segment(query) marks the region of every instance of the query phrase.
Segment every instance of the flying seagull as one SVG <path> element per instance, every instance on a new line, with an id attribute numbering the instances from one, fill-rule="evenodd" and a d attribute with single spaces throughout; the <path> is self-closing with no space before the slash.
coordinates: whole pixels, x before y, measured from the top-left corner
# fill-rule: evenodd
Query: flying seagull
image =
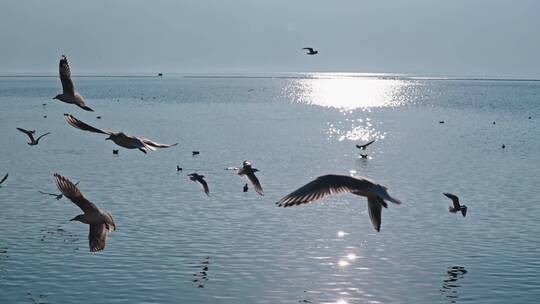
<path id="1" fill-rule="evenodd" d="M 361 158 L 363 159 L 367 159 L 369 157 L 367 156 L 369 155 L 360 153 Z"/>
<path id="2" fill-rule="evenodd" d="M 59 73 L 62 86 L 64 93 L 56 95 L 53 99 L 57 99 L 65 103 L 74 104 L 83 109 L 87 111 L 94 111 L 85 104 L 85 100 L 79 93 L 75 91 L 73 83 L 71 79 L 71 73 L 69 65 L 66 56 L 62 55 L 59 62 Z"/>
<path id="3" fill-rule="evenodd" d="M 190 173 L 192 174 L 188 174 L 188 175 L 192 181 L 197 182 L 198 182 L 201 184 L 204 191 L 207 196 L 209 196 L 209 190 L 207 182 L 204 179 L 205 176 L 204 175 L 200 175 L 196 173 Z"/>
<path id="4" fill-rule="evenodd" d="M 0 182 L 0 185 L 3 184 L 8 177 L 9 175 L 9 173 L 6 173 L 6 174 L 2 179 Z"/>
<path id="5" fill-rule="evenodd" d="M 54 177 L 57 186 L 61 193 L 69 199 L 81 209 L 85 213 L 76 216 L 70 221 L 79 221 L 89 225 L 89 248 L 91 252 L 104 250 L 108 231 L 116 231 L 116 226 L 111 214 L 100 209 L 94 204 L 86 199 L 72 182 L 66 178 L 56 173 L 55 172 Z"/>
<path id="6" fill-rule="evenodd" d="M 307 50 L 309 51 L 305 54 L 310 55 L 314 55 L 318 54 L 318 51 L 313 49 L 314 48 L 307 47 L 302 49 Z"/>
<path id="7" fill-rule="evenodd" d="M 38 192 L 44 195 L 54 196 L 56 200 L 60 200 L 63 196 L 63 194 L 57 194 L 51 193 L 40 191 L 38 189 Z"/>
<path id="8" fill-rule="evenodd" d="M 36 139 L 34 138 L 33 134 L 35 134 L 35 130 L 27 130 L 20 128 L 17 127 L 17 131 L 18 130 L 24 133 L 28 136 L 30 140 L 31 141 L 26 144 L 33 146 L 31 145 L 38 145 L 40 139 L 45 136 L 50 134 L 52 133 L 48 132 L 40 136 Z"/>
<path id="9" fill-rule="evenodd" d="M 449 193 L 443 193 L 443 195 L 444 195 L 452 200 L 453 204 L 453 208 L 452 206 L 449 206 L 449 212 L 453 213 L 457 213 L 460 210 L 462 214 L 464 218 L 465 217 L 467 212 L 467 206 L 463 205 L 460 205 L 459 200 L 459 199 L 456 195 Z"/>
<path id="10" fill-rule="evenodd" d="M 241 176 L 245 176 L 247 179 L 253 186 L 256 192 L 262 196 L 264 195 L 262 187 L 258 179 L 255 175 L 255 172 L 259 171 L 258 169 L 252 168 L 251 163 L 247 160 L 243 162 L 243 167 L 237 170 L 237 174 Z"/>
<path id="11" fill-rule="evenodd" d="M 387 191 L 386 187 L 368 179 L 360 176 L 332 175 L 325 175 L 319 177 L 298 189 L 294 191 L 277 202 L 278 206 L 286 207 L 293 206 L 319 200 L 327 196 L 347 192 L 357 195 L 367 197 L 369 215 L 374 229 L 378 232 L 380 231 L 381 221 L 382 207 L 389 207 L 385 201 L 389 201 L 401 205 L 401 201 L 391 196 Z"/>
<path id="12" fill-rule="evenodd" d="M 356 145 L 356 147 L 362 150 L 364 150 L 370 145 L 376 141 L 374 140 L 372 140 L 367 143 L 363 145 Z"/>
<path id="13" fill-rule="evenodd" d="M 115 132 L 96 128 L 89 125 L 77 119 L 73 116 L 69 114 L 64 114 L 66 121 L 72 126 L 81 130 L 109 135 L 105 140 L 112 140 L 116 144 L 122 147 L 129 149 L 138 149 L 146 154 L 149 149 L 153 151 L 159 148 L 168 148 L 176 145 L 179 143 L 171 144 L 161 144 L 142 137 L 138 137 L 134 136 L 121 132 Z"/>

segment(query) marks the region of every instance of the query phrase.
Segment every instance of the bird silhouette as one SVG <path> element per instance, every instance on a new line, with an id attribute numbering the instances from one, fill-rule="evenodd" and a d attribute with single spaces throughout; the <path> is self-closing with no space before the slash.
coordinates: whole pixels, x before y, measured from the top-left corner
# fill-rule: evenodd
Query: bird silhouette
<path id="1" fill-rule="evenodd" d="M 370 145 L 376 141 L 374 140 L 372 140 L 367 143 L 363 145 L 356 145 L 356 147 L 362 150 L 364 150 Z"/>
<path id="2" fill-rule="evenodd" d="M 248 181 L 252 184 L 255 190 L 259 195 L 263 196 L 263 190 L 261 185 L 258 179 L 255 175 L 255 171 L 256 172 L 260 170 L 253 168 L 250 162 L 246 160 L 246 161 L 243 162 L 243 167 L 237 170 L 237 174 L 241 176 L 246 177 Z"/>
<path id="3" fill-rule="evenodd" d="M 62 54 L 59 64 L 59 73 L 62 86 L 63 90 L 63 93 L 57 95 L 53 98 L 69 104 L 74 104 L 83 109 L 87 111 L 92 111 L 94 110 L 87 106 L 83 97 L 78 93 L 80 92 L 75 91 L 73 83 L 71 79 L 71 73 L 69 65 L 66 56 Z"/>
<path id="4" fill-rule="evenodd" d="M 192 174 L 188 174 L 188 175 L 192 181 L 200 183 L 203 189 L 204 193 L 208 196 L 209 196 L 209 190 L 207 182 L 204 179 L 205 176 L 204 175 L 200 175 L 197 173 L 190 173 Z"/>
<path id="5" fill-rule="evenodd" d="M 52 133 L 48 132 L 42 135 L 35 139 L 33 135 L 34 133 L 35 135 L 35 130 L 26 130 L 22 128 L 18 128 L 18 126 L 16 129 L 24 133 L 28 136 L 30 140 L 31 141 L 26 144 L 33 146 L 33 145 L 37 145 L 39 144 L 39 140 L 45 136 L 50 134 Z"/>
<path id="6" fill-rule="evenodd" d="M 459 200 L 459 199 L 456 195 L 449 193 L 443 193 L 443 195 L 444 195 L 452 200 L 453 204 L 454 205 L 449 207 L 449 212 L 453 213 L 457 213 L 460 210 L 462 214 L 464 218 L 465 217 L 467 212 L 467 206 L 463 205 L 460 205 Z"/>
<path id="7" fill-rule="evenodd" d="M 349 192 L 356 195 L 367 197 L 369 215 L 374 229 L 379 233 L 381 224 L 382 207 L 387 208 L 388 206 L 385 201 L 389 201 L 401 205 L 401 201 L 391 196 L 388 192 L 386 187 L 376 183 L 365 177 L 359 176 L 333 175 L 331 174 L 319 177 L 294 191 L 277 202 L 278 206 L 286 207 L 298 205 L 319 200 L 327 196 L 342 193 Z"/>
<path id="8" fill-rule="evenodd" d="M 305 54 L 310 55 L 314 55 L 318 54 L 318 51 L 313 49 L 314 48 L 306 47 L 304 48 L 303 49 L 303 50 L 307 50 L 308 52 Z"/>

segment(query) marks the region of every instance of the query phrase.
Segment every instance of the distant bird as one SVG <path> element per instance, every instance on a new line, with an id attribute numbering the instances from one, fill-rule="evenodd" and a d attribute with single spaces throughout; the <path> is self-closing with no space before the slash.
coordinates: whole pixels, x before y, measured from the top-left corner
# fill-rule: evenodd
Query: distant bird
<path id="1" fill-rule="evenodd" d="M 85 213 L 76 216 L 70 221 L 78 221 L 90 225 L 89 234 L 89 248 L 91 252 L 99 251 L 105 249 L 106 240 L 108 231 L 112 231 L 116 230 L 116 226 L 111 214 L 100 209 L 94 204 L 86 199 L 72 182 L 66 178 L 56 173 L 54 175 L 54 179 L 58 188 L 62 193 L 65 196 L 80 208 Z"/>
<path id="2" fill-rule="evenodd" d="M 493 125 L 497 124 L 495 123 L 497 122 L 493 121 Z"/>
<path id="3" fill-rule="evenodd" d="M 52 99 L 57 99 L 65 103 L 74 104 L 87 111 L 94 111 L 85 104 L 85 100 L 79 93 L 75 91 L 73 83 L 71 79 L 71 73 L 69 65 L 66 56 L 62 54 L 59 64 L 59 72 L 61 83 L 62 83 L 63 93 L 57 95 Z"/>
<path id="4" fill-rule="evenodd" d="M 374 140 L 372 140 L 367 143 L 363 145 L 356 145 L 356 147 L 362 150 L 364 150 L 370 145 L 376 141 Z"/>
<path id="5" fill-rule="evenodd" d="M 47 115 L 44 115 L 43 118 L 47 118 Z"/>
<path id="6" fill-rule="evenodd" d="M 45 136 L 50 134 L 52 133 L 48 132 L 40 136 L 36 139 L 34 138 L 33 134 L 35 134 L 35 130 L 27 130 L 20 128 L 17 127 L 16 129 L 24 133 L 28 136 L 30 140 L 31 141 L 26 144 L 33 146 L 31 145 L 38 145 L 40 139 Z"/>
<path id="7" fill-rule="evenodd" d="M 47 103 L 42 103 L 42 106 L 47 106 Z"/>
<path id="8" fill-rule="evenodd" d="M 198 151 L 192 151 L 192 156 L 198 155 L 201 153 Z"/>
<path id="9" fill-rule="evenodd" d="M 243 192 L 248 192 L 248 188 L 249 190 L 248 185 L 247 183 L 246 183 L 243 187 Z"/>
<path id="10" fill-rule="evenodd" d="M 529 115 L 528 119 L 532 119 L 531 115 L 530 117 Z"/>
<path id="11" fill-rule="evenodd" d="M 303 48 L 303 50 L 307 50 L 309 52 L 305 53 L 308 55 L 314 55 L 318 54 L 318 51 L 313 49 L 314 48 L 307 47 L 305 48 Z"/>
<path id="12" fill-rule="evenodd" d="M 253 168 L 250 162 L 246 160 L 246 161 L 243 162 L 243 167 L 238 169 L 237 172 L 238 175 L 246 177 L 248 181 L 252 184 L 255 190 L 259 195 L 263 196 L 263 190 L 261 185 L 258 179 L 255 175 L 255 171 L 256 172 L 260 170 Z"/>
<path id="13" fill-rule="evenodd" d="M 177 172 L 180 171 L 182 171 L 184 169 L 178 165 L 176 167 Z"/>
<path id="14" fill-rule="evenodd" d="M 112 150 L 113 154 L 114 155 L 118 155 L 119 154 L 119 150 L 118 149 L 114 149 Z"/>
<path id="15" fill-rule="evenodd" d="M 357 195 L 367 197 L 369 215 L 374 229 L 379 233 L 381 224 L 382 207 L 387 208 L 388 206 L 385 201 L 389 201 L 401 205 L 401 201 L 389 195 L 385 186 L 376 183 L 364 177 L 359 176 L 333 175 L 325 175 L 319 177 L 289 194 L 277 202 L 278 206 L 286 207 L 293 206 L 319 200 L 327 196 L 347 192 Z"/>
<path id="16" fill-rule="evenodd" d="M 444 124 L 445 122 L 446 121 L 443 120 L 439 121 L 439 124 Z"/>
<path id="17" fill-rule="evenodd" d="M 504 148 L 506 147 L 503 143 L 501 147 L 502 149 L 506 149 Z"/>
<path id="18" fill-rule="evenodd" d="M 209 190 L 207 182 L 204 179 L 205 176 L 204 175 L 200 175 L 196 173 L 190 173 L 192 174 L 188 174 L 188 175 L 192 181 L 199 182 L 202 186 L 203 190 L 208 197 L 209 195 Z"/>
<path id="19" fill-rule="evenodd" d="M 69 114 L 64 114 L 66 121 L 72 126 L 81 130 L 109 135 L 109 137 L 105 140 L 112 140 L 116 144 L 122 147 L 129 149 L 138 149 L 144 153 L 147 153 L 148 149 L 154 151 L 158 148 L 168 148 L 176 145 L 179 143 L 171 144 L 161 144 L 142 137 L 131 136 L 131 135 L 121 132 L 115 132 L 96 128 L 89 125 L 77 119 L 73 116 Z"/>
<path id="20" fill-rule="evenodd" d="M 443 193 L 443 195 L 444 195 L 452 200 L 453 204 L 453 208 L 451 205 L 449 208 L 449 212 L 453 213 L 457 213 L 460 210 L 462 214 L 464 218 L 465 217 L 467 212 L 467 206 L 463 205 L 460 205 L 459 200 L 459 199 L 456 195 L 449 193 Z"/>
<path id="21" fill-rule="evenodd" d="M 360 152 L 359 156 L 360 155 L 362 159 L 367 159 L 368 157 L 368 155 L 366 154 L 361 154 Z"/>
<path id="22" fill-rule="evenodd" d="M 95 117 L 98 119 L 99 119 L 103 118 L 100 116 Z"/>
<path id="23" fill-rule="evenodd" d="M 2 179 L 0 182 L 0 185 L 3 184 L 8 177 L 9 175 L 9 173 L 6 173 L 6 174 Z"/>
<path id="24" fill-rule="evenodd" d="M 163 76 L 163 73 L 157 73 L 159 74 L 156 76 L 161 77 Z"/>
<path id="25" fill-rule="evenodd" d="M 40 191 L 38 189 L 38 192 L 44 195 L 54 196 L 56 200 L 60 200 L 63 196 L 63 194 L 57 194 L 51 193 Z"/>

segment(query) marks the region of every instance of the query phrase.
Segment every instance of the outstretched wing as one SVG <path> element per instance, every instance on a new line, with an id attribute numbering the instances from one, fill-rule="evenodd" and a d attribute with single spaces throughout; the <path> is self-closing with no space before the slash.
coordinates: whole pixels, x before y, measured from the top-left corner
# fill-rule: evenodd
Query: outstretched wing
<path id="1" fill-rule="evenodd" d="M 357 148 L 361 149 L 365 149 L 374 142 L 375 142 L 375 140 L 371 140 L 371 141 L 363 145 L 356 145 Z"/>
<path id="2" fill-rule="evenodd" d="M 201 184 L 204 191 L 207 196 L 209 195 L 209 188 L 207 182 L 202 178 L 198 178 L 200 179 L 197 179 L 200 184 Z"/>
<path id="3" fill-rule="evenodd" d="M 58 188 L 62 193 L 65 196 L 71 200 L 75 204 L 85 213 L 91 211 L 95 211 L 99 210 L 96 205 L 89 201 L 84 197 L 76 186 L 68 179 L 56 173 L 55 172 L 54 177 L 55 181 Z"/>
<path id="4" fill-rule="evenodd" d="M 56 194 L 45 192 L 38 190 L 38 192 L 44 195 L 54 196 L 56 197 L 59 195 L 57 194 Z"/>
<path id="5" fill-rule="evenodd" d="M 36 142 L 39 142 L 40 139 L 45 136 L 50 134 L 52 133 L 48 132 L 44 134 L 43 134 L 36 139 Z"/>
<path id="6" fill-rule="evenodd" d="M 62 85 L 64 95 L 65 94 L 73 95 L 75 94 L 74 87 L 73 83 L 71 79 L 71 73 L 69 65 L 67 59 L 65 55 L 62 55 L 60 60 L 59 63 L 59 72 L 60 78 Z"/>
<path id="7" fill-rule="evenodd" d="M 253 186 L 255 190 L 258 194 L 262 196 L 264 195 L 262 187 L 258 179 L 255 175 L 253 171 L 249 170 L 251 171 L 246 172 L 245 175 L 250 182 Z"/>
<path id="8" fill-rule="evenodd" d="M 105 248 L 107 235 L 108 230 L 107 229 L 106 224 L 102 224 L 90 225 L 88 238 L 89 240 L 89 247 L 91 252 L 101 251 Z"/>
<path id="9" fill-rule="evenodd" d="M 307 47 L 302 49 L 307 50 L 310 52 L 313 52 L 315 50 L 312 48 Z"/>
<path id="10" fill-rule="evenodd" d="M 376 196 L 368 196 L 368 212 L 373 226 L 376 231 L 379 233 L 382 220 L 381 221 L 382 215 L 382 207 L 383 207 L 387 208 L 387 204 L 380 198 Z"/>
<path id="11" fill-rule="evenodd" d="M 140 140 L 146 144 L 147 145 L 156 148 L 167 148 L 178 145 L 178 143 L 170 144 L 164 144 L 158 143 L 148 139 L 140 137 Z"/>
<path id="12" fill-rule="evenodd" d="M 65 113 L 64 115 L 65 119 L 68 123 L 69 124 L 74 127 L 85 131 L 110 135 L 112 134 L 112 132 L 107 130 L 101 129 L 96 128 L 85 123 L 77 119 L 73 116 L 70 114 Z"/>
<path id="13" fill-rule="evenodd" d="M 287 207 L 311 202 L 319 200 L 327 196 L 343 193 L 356 191 L 366 189 L 373 186 L 373 183 L 367 180 L 362 179 L 358 179 L 354 177 L 342 175 L 324 175 L 326 176 L 321 176 L 296 190 L 281 199 L 277 204 L 280 206 Z"/>
<path id="14" fill-rule="evenodd" d="M 444 195 L 452 200 L 454 207 L 454 208 L 459 209 L 460 207 L 459 199 L 456 195 L 449 193 L 443 193 L 443 195 Z"/>
<path id="15" fill-rule="evenodd" d="M 6 174 L 2 179 L 0 182 L 1 185 L 8 177 L 9 173 L 6 173 Z"/>
<path id="16" fill-rule="evenodd" d="M 31 142 L 34 142 L 33 132 L 22 128 L 17 127 L 16 129 L 26 134 L 29 138 Z"/>

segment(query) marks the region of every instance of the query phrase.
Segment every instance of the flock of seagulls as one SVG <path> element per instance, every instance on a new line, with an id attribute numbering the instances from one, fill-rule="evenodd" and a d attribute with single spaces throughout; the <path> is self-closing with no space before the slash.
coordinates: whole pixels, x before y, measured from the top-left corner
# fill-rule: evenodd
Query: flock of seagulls
<path id="1" fill-rule="evenodd" d="M 317 178 L 280 199 L 276 204 L 281 207 L 289 207 L 314 202 L 329 196 L 345 193 L 350 193 L 367 198 L 369 216 L 374 229 L 379 232 L 381 228 L 383 208 L 388 208 L 388 202 L 400 205 L 401 201 L 388 193 L 388 188 L 366 177 L 329 174 Z M 116 230 L 116 225 L 111 213 L 102 210 L 83 196 L 77 186 L 78 182 L 74 184 L 67 178 L 55 172 L 53 177 L 60 194 L 38 191 L 44 195 L 53 196 L 58 200 L 66 197 L 84 212 L 71 219 L 89 225 L 89 248 L 91 252 L 100 251 L 105 248 L 108 233 Z M 112 131 L 94 127 L 67 113 L 63 115 L 67 123 L 77 129 L 89 132 L 107 135 L 106 140 L 110 140 L 119 146 L 128 149 L 137 149 L 145 154 L 156 149 L 173 147 L 179 144 L 163 144 L 143 137 L 130 135 L 120 131 Z M 71 77 L 71 71 L 66 56 L 62 54 L 59 64 L 59 72 L 63 93 L 53 98 L 66 103 L 75 105 L 87 111 L 94 111 L 85 104 L 84 98 L 75 90 Z M 264 196 L 263 188 L 255 173 L 260 171 L 253 167 L 250 161 L 245 160 L 240 167 L 229 167 L 225 170 L 235 170 L 237 175 L 248 180 L 243 187 L 243 192 L 248 192 L 248 182 L 259 196 Z M 195 172 L 188 174 L 190 180 L 200 184 L 204 193 L 209 197 L 210 191 L 205 176 Z M 455 213 L 459 211 L 465 216 L 467 211 L 467 207 L 459 204 L 458 196 L 448 193 L 443 194 L 453 200 L 453 207 L 448 208 L 450 212 Z M 26 134 L 30 139 L 29 145 L 37 145 L 39 140 L 50 133 L 50 131 L 34 139 L 35 130 L 17 129 Z M 372 140 L 362 145 L 355 146 L 364 152 L 376 140 Z M 308 50 L 308 55 L 314 55 L 319 52 L 311 48 L 303 48 Z M 6 181 L 8 174 L 0 181 L 0 185 Z M 192 151 L 193 156 L 199 155 L 200 151 Z M 183 171 L 181 167 L 177 165 L 176 172 Z M 113 148 L 113 154 L 117 155 L 119 151 Z M 359 154 L 363 158 L 367 158 L 367 154 Z"/>

